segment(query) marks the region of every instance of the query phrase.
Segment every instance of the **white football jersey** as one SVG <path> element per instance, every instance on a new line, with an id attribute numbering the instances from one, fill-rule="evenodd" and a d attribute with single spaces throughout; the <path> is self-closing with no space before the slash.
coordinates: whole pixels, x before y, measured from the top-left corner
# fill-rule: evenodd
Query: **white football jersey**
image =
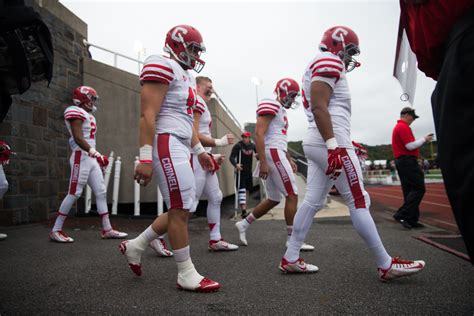
<path id="1" fill-rule="evenodd" d="M 339 57 L 329 52 L 322 52 L 315 57 L 309 64 L 304 74 L 302 83 L 304 111 L 308 119 L 309 125 L 308 132 L 302 144 L 317 146 L 326 146 L 325 142 L 316 126 L 313 115 L 311 111 L 311 83 L 314 81 L 321 81 L 325 82 L 332 87 L 333 91 L 329 101 L 328 109 L 332 122 L 334 134 L 339 146 L 345 148 L 352 148 L 350 132 L 351 108 L 351 98 L 344 65 Z"/>
<path id="2" fill-rule="evenodd" d="M 198 133 L 202 134 L 209 137 L 212 137 L 211 134 L 212 119 L 211 114 L 208 108 L 206 103 L 202 97 L 198 95 L 197 97 L 198 99 L 195 107 L 194 108 L 194 112 L 200 113 L 201 115 L 199 122 L 199 129 Z M 207 152 L 211 152 L 212 148 L 213 147 L 204 147 Z"/>
<path id="3" fill-rule="evenodd" d="M 287 149 L 287 137 L 288 121 L 286 113 L 286 109 L 275 99 L 262 99 L 258 105 L 257 110 L 257 116 L 264 115 L 270 115 L 274 116 L 265 134 L 264 139 L 266 149 L 270 148 L 274 148 L 279 149 L 286 151 Z"/>
<path id="4" fill-rule="evenodd" d="M 65 123 L 70 135 L 69 142 L 70 147 L 72 151 L 82 150 L 79 146 L 74 140 L 71 127 L 70 120 L 78 119 L 83 121 L 82 128 L 83 136 L 86 141 L 90 146 L 94 148 L 96 147 L 95 136 L 97 129 L 96 121 L 93 115 L 82 108 L 77 106 L 70 106 L 65 109 L 64 115 Z"/>
<path id="5" fill-rule="evenodd" d="M 197 97 L 195 80 L 189 71 L 185 70 L 175 61 L 167 57 L 156 55 L 151 55 L 146 60 L 140 76 L 140 83 L 142 84 L 147 81 L 155 81 L 164 83 L 169 85 L 169 89 L 163 101 L 160 111 L 155 120 L 156 134 L 170 133 L 181 139 L 188 145 L 190 145 L 192 135 L 193 115 L 193 109 L 197 101 Z"/>

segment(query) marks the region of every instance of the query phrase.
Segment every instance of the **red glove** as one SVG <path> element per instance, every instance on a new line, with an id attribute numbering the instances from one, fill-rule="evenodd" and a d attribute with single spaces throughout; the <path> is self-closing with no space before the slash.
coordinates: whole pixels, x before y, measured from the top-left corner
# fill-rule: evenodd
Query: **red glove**
<path id="1" fill-rule="evenodd" d="M 210 155 L 212 162 L 213 166 L 213 170 L 212 173 L 213 173 L 217 172 L 220 168 L 220 166 L 214 157 L 211 153 L 208 153 L 208 155 Z"/>
<path id="2" fill-rule="evenodd" d="M 330 176 L 330 178 L 334 180 L 340 175 L 342 171 L 342 167 L 341 150 L 338 146 L 334 149 L 328 149 L 328 167 L 326 171 L 326 175 Z"/>
<path id="3" fill-rule="evenodd" d="M 364 147 L 358 143 L 354 141 L 352 141 L 353 147 L 354 145 L 355 152 L 359 159 L 360 160 L 366 160 L 368 157 L 368 150 Z"/>
<path id="4" fill-rule="evenodd" d="M 0 141 L 0 163 L 1 165 L 5 165 L 9 163 L 10 156 L 12 153 L 11 148 L 6 142 L 2 141 Z"/>
<path id="5" fill-rule="evenodd" d="M 100 166 L 102 170 L 105 170 L 109 164 L 109 161 L 107 156 L 103 155 L 100 155 L 96 157 L 96 159 Z"/>

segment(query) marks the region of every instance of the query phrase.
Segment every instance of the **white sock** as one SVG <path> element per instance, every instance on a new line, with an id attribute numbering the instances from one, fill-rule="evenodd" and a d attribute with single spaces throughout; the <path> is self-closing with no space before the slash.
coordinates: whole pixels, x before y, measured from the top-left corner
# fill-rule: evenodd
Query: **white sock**
<path id="1" fill-rule="evenodd" d="M 64 214 L 58 211 L 58 214 L 54 224 L 54 226 L 52 230 L 53 232 L 60 231 L 61 231 L 64 223 L 67 217 L 67 214 Z"/>
<path id="2" fill-rule="evenodd" d="M 289 245 L 285 253 L 284 258 L 289 262 L 294 262 L 299 259 L 300 249 L 310 228 L 317 210 L 309 205 L 305 200 L 301 205 L 298 209 L 294 219 L 293 230 L 289 241 Z"/>
<path id="3" fill-rule="evenodd" d="M 158 234 L 154 231 L 151 225 L 137 237 L 131 241 L 137 248 L 143 251 L 149 244 L 154 239 L 158 238 Z"/>
<path id="4" fill-rule="evenodd" d="M 190 249 L 189 244 L 188 246 L 175 250 L 174 251 L 174 257 L 176 262 L 179 263 L 184 262 L 189 259 L 190 259 Z"/>
<path id="5" fill-rule="evenodd" d="M 112 227 L 110 221 L 109 214 L 108 212 L 104 212 L 106 213 L 99 214 L 102 220 L 102 224 L 103 230 L 107 232 L 108 231 L 112 230 Z"/>
<path id="6" fill-rule="evenodd" d="M 364 209 L 356 209 L 350 213 L 352 222 L 355 229 L 365 242 L 371 252 L 374 256 L 376 261 L 377 266 L 383 269 L 387 269 L 390 267 L 392 259 L 388 254 L 385 249 L 381 240 L 374 222 L 372 217 L 368 209 Z"/>
<path id="7" fill-rule="evenodd" d="M 256 218 L 253 213 L 250 213 L 246 218 L 241 221 L 242 227 L 244 227 L 246 230 L 256 219 Z"/>
<path id="8" fill-rule="evenodd" d="M 289 241 L 291 237 L 293 229 L 293 226 L 288 225 L 286 226 L 287 234 L 287 241 Z"/>

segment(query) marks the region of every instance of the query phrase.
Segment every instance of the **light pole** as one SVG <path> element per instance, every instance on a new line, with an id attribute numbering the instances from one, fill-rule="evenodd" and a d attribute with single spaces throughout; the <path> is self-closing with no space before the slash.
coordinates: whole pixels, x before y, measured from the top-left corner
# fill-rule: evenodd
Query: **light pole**
<path id="1" fill-rule="evenodd" d="M 258 105 L 259 100 L 258 93 L 258 86 L 262 84 L 261 78 L 260 80 L 258 77 L 253 77 L 252 76 L 251 81 L 255 86 L 256 92 L 256 104 Z"/>
<path id="2" fill-rule="evenodd" d="M 134 44 L 134 50 L 137 54 L 138 64 L 138 74 L 140 74 L 141 68 L 140 66 L 141 62 L 141 57 L 142 53 L 144 56 L 146 53 L 146 48 L 144 48 L 143 43 L 139 41 L 135 41 Z"/>

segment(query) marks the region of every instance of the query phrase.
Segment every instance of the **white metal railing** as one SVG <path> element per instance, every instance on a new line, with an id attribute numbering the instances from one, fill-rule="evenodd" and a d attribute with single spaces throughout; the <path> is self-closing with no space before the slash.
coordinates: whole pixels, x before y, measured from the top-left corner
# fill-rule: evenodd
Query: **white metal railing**
<path id="1" fill-rule="evenodd" d="M 137 63 L 138 69 L 138 75 L 140 72 L 141 67 L 145 63 L 138 59 L 127 56 L 122 54 L 97 45 L 91 43 L 84 39 L 83 42 L 84 46 L 88 49 L 89 47 L 93 47 L 98 49 L 112 54 L 114 59 L 113 66 L 119 69 L 118 64 L 118 57 L 124 58 Z M 238 126 L 240 130 L 242 130 L 242 126 L 240 123 L 216 92 L 214 90 L 214 94 L 216 98 L 226 113 L 230 116 L 234 123 Z"/>

